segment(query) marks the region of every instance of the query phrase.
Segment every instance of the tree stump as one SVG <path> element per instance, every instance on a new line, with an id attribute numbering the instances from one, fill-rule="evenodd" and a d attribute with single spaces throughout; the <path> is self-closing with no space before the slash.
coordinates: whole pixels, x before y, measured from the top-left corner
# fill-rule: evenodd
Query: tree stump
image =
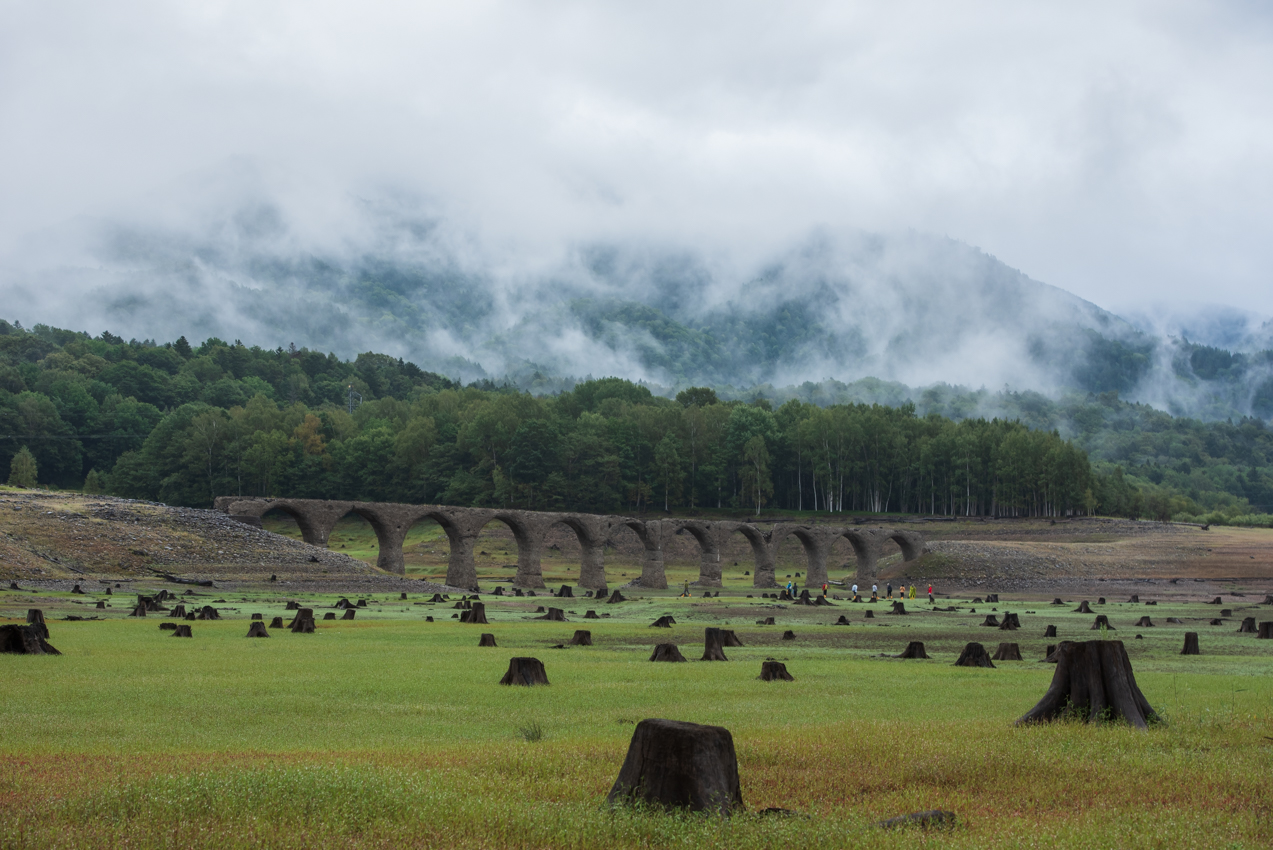
<path id="1" fill-rule="evenodd" d="M 982 624 L 983 627 L 998 627 L 1001 625 L 997 618 L 992 614 L 988 614 Z"/>
<path id="2" fill-rule="evenodd" d="M 1074 613 L 1080 613 L 1089 614 L 1093 612 L 1090 606 L 1086 600 L 1083 600 L 1080 604 L 1078 608 L 1074 609 Z"/>
<path id="3" fill-rule="evenodd" d="M 1200 655 L 1199 640 L 1199 636 L 1197 632 L 1186 632 L 1184 638 L 1184 642 L 1182 650 L 1180 654 L 1185 655 Z"/>
<path id="4" fill-rule="evenodd" d="M 757 625 L 775 625 L 775 617 L 766 617 L 761 620 L 757 621 Z"/>
<path id="5" fill-rule="evenodd" d="M 892 614 L 903 615 L 907 615 L 904 603 L 900 601 L 894 601 L 892 605 L 892 610 L 888 613 Z"/>
<path id="6" fill-rule="evenodd" d="M 568 585 L 563 584 L 558 592 L 554 595 L 559 598 L 573 598 L 572 588 Z"/>
<path id="7" fill-rule="evenodd" d="M 1240 633 L 1256 633 L 1257 631 L 1255 617 L 1246 617 L 1237 631 Z"/>
<path id="8" fill-rule="evenodd" d="M 0 625 L 0 653 L 61 655 L 59 651 L 46 642 L 47 629 L 42 628 L 43 623 L 38 624 L 14 624 Z"/>
<path id="9" fill-rule="evenodd" d="M 1061 598 L 1054 598 L 1051 605 L 1055 606 L 1059 605 L 1063 605 L 1064 603 Z"/>
<path id="10" fill-rule="evenodd" d="M 1218 618 L 1213 618 L 1215 619 L 1210 620 L 1209 625 L 1214 626 L 1219 626 L 1223 625 L 1223 620 Z"/>
<path id="11" fill-rule="evenodd" d="M 981 597 L 977 597 L 971 600 L 971 604 L 981 604 L 983 603 L 983 599 Z"/>
<path id="12" fill-rule="evenodd" d="M 1258 604 L 1265 605 L 1273 605 L 1273 595 L 1266 595 L 1263 601 Z M 16 584 L 13 588 L 16 589 Z"/>
<path id="13" fill-rule="evenodd" d="M 1045 630 L 1044 638 L 1057 637 L 1057 630 L 1055 625 L 1048 625 Z"/>
<path id="14" fill-rule="evenodd" d="M 173 632 L 172 637 L 179 637 L 192 638 L 192 629 L 189 625 L 179 624 Z"/>
<path id="15" fill-rule="evenodd" d="M 546 610 L 544 606 L 537 606 L 536 611 L 536 613 L 544 613 Z"/>
<path id="16" fill-rule="evenodd" d="M 1154 625 L 1151 620 L 1150 616 L 1142 616 L 1137 623 L 1135 627 L 1153 627 Z"/>
<path id="17" fill-rule="evenodd" d="M 563 609 L 551 607 L 549 607 L 544 615 L 535 619 L 558 622 L 566 622 Z"/>
<path id="18" fill-rule="evenodd" d="M 1018 643 L 1013 643 L 1001 642 L 998 647 L 996 652 L 993 657 L 993 660 L 1004 661 L 1023 661 Z"/>
<path id="19" fill-rule="evenodd" d="M 290 630 L 294 633 L 303 633 L 307 634 L 315 632 L 316 627 L 313 610 L 312 608 L 299 608 L 296 615 L 290 625 Z"/>
<path id="20" fill-rule="evenodd" d="M 1045 657 L 1042 661 L 1046 663 L 1059 663 L 1056 654 L 1057 645 L 1047 645 L 1045 652 Z"/>
<path id="21" fill-rule="evenodd" d="M 198 612 L 197 619 L 202 620 L 217 620 L 221 618 L 218 611 L 215 607 L 210 606 L 205 606 Z"/>
<path id="22" fill-rule="evenodd" d="M 407 593 L 403 591 L 400 595 L 400 600 L 407 600 Z"/>
<path id="23" fill-rule="evenodd" d="M 1139 598 L 1137 594 L 1132 594 L 1127 602 L 1132 603 L 1139 603 Z"/>
<path id="24" fill-rule="evenodd" d="M 16 582 L 10 582 L 9 590 L 18 591 L 20 589 Z M 109 587 L 107 591 L 109 594 Z"/>
<path id="25" fill-rule="evenodd" d="M 1105 605 L 1107 600 L 1103 597 L 1099 597 L 1097 601 L 1098 606 L 1099 605 Z"/>
<path id="26" fill-rule="evenodd" d="M 637 725 L 619 775 L 607 798 L 611 807 L 639 801 L 652 807 L 710 812 L 724 816 L 744 809 L 732 736 L 726 728 L 659 719 L 646 719 Z"/>
<path id="27" fill-rule="evenodd" d="M 584 619 L 600 619 L 595 610 L 587 610 L 584 616 Z"/>
<path id="28" fill-rule="evenodd" d="M 1155 600 L 1149 600 L 1144 603 L 1147 606 L 1155 606 L 1157 605 L 1157 601 Z"/>
<path id="29" fill-rule="evenodd" d="M 1232 616 L 1232 609 L 1223 609 L 1219 612 L 1221 617 L 1228 617 Z"/>
<path id="30" fill-rule="evenodd" d="M 334 608 L 341 610 L 347 609 L 353 607 L 353 604 L 346 598 L 341 597 L 335 604 Z"/>
<path id="31" fill-rule="evenodd" d="M 988 594 L 986 597 L 986 603 L 998 603 L 999 599 L 998 594 Z"/>
<path id="32" fill-rule="evenodd" d="M 928 659 L 925 649 L 924 643 L 919 641 L 911 641 L 903 652 L 896 657 L 902 659 Z"/>
<path id="33" fill-rule="evenodd" d="M 254 613 L 250 616 L 250 620 L 255 621 L 263 621 L 263 615 L 259 613 Z"/>
<path id="34" fill-rule="evenodd" d="M 334 612 L 325 612 L 323 616 L 323 620 L 335 620 L 336 616 Z"/>
<path id="35" fill-rule="evenodd" d="M 269 628 L 275 628 L 280 629 L 285 628 L 282 617 L 274 617 L 270 623 Z"/>
<path id="36" fill-rule="evenodd" d="M 688 660 L 680 653 L 676 644 L 670 643 L 660 643 L 655 646 L 649 660 L 652 662 L 684 662 Z"/>
<path id="37" fill-rule="evenodd" d="M 519 685 L 524 686 L 545 685 L 549 684 L 543 663 L 538 659 L 531 657 L 514 657 L 510 659 L 508 670 L 498 684 L 505 685 Z"/>
<path id="38" fill-rule="evenodd" d="M 728 661 L 723 651 L 723 640 L 722 629 L 710 627 L 705 629 L 704 648 L 704 654 L 700 660 L 705 661 Z"/>
<path id="39" fill-rule="evenodd" d="M 795 640 L 796 638 L 794 631 L 790 630 L 786 630 L 782 636 L 781 640 Z"/>
<path id="40" fill-rule="evenodd" d="M 491 633 L 483 633 L 480 637 L 478 647 L 497 647 L 495 636 Z"/>
<path id="41" fill-rule="evenodd" d="M 615 589 L 607 601 L 607 604 L 614 604 L 626 601 L 618 589 Z"/>
<path id="42" fill-rule="evenodd" d="M 503 588 L 497 585 L 494 591 L 493 590 L 493 595 L 500 596 L 504 596 Z M 405 594 L 404 597 L 405 599 Z"/>
<path id="43" fill-rule="evenodd" d="M 1090 723 L 1102 722 L 1107 719 L 1122 718 L 1136 728 L 1145 729 L 1150 721 L 1157 720 L 1154 711 L 1137 686 L 1127 653 L 1121 641 L 1098 641 L 1062 642 L 1056 650 L 1057 668 L 1048 691 L 1036 706 L 1016 721 L 1017 725 L 1049 721 L 1072 714 Z"/>
<path id="44" fill-rule="evenodd" d="M 593 644 L 590 630 L 576 630 L 572 638 L 567 645 L 582 646 L 592 646 Z"/>
<path id="45" fill-rule="evenodd" d="M 1111 631 L 1116 630 L 1108 621 L 1107 615 L 1097 615 L 1093 624 L 1089 630 L 1100 630 L 1103 626 L 1106 630 Z"/>
<path id="46" fill-rule="evenodd" d="M 431 616 L 426 616 L 425 621 L 428 622 L 434 622 L 434 618 Z"/>
<path id="47" fill-rule="evenodd" d="M 1015 613 L 1005 612 L 1003 621 L 999 627 L 1002 630 L 1016 630 L 1020 628 L 1019 618 Z"/>
<path id="48" fill-rule="evenodd" d="M 139 604 L 130 612 L 129 617 L 146 617 L 147 613 L 146 606 L 143 604 Z"/>
<path id="49" fill-rule="evenodd" d="M 1258 624 L 1257 639 L 1273 639 L 1273 621 L 1268 622 L 1261 622 Z"/>
<path id="50" fill-rule="evenodd" d="M 660 617 L 650 625 L 651 627 L 666 628 L 671 628 L 675 622 L 674 618 L 668 615 L 665 615 Z"/>
<path id="51" fill-rule="evenodd" d="M 444 602 L 446 601 L 441 594 L 435 593 L 431 598 L 430 602 L 435 604 Z"/>
<path id="52" fill-rule="evenodd" d="M 163 622 L 159 624 L 159 629 L 162 631 L 169 631 L 177 629 L 177 624 L 172 622 Z"/>
<path id="53" fill-rule="evenodd" d="M 290 611 L 297 610 L 301 609 L 299 603 L 294 601 L 288 601 L 285 606 L 285 610 Z"/>
<path id="54" fill-rule="evenodd" d="M 270 636 L 262 621 L 252 621 L 246 637 L 250 638 L 254 637 L 267 638 Z"/>
<path id="55" fill-rule="evenodd" d="M 188 612 L 184 618 L 185 620 L 189 621 L 193 621 L 197 619 L 197 615 L 193 612 Z"/>
<path id="56" fill-rule="evenodd" d="M 1183 621 L 1181 619 L 1174 617 L 1168 617 L 1165 621 L 1169 624 L 1183 624 Z"/>
<path id="57" fill-rule="evenodd" d="M 873 610 L 867 609 L 864 613 L 864 619 L 873 619 L 874 615 Z"/>
<path id="58" fill-rule="evenodd" d="M 784 663 L 775 661 L 763 661 L 759 679 L 763 681 L 794 681 L 794 679 L 787 670 Z"/>
<path id="59" fill-rule="evenodd" d="M 463 613 L 459 618 L 461 623 L 480 624 L 489 624 L 485 614 L 485 603 L 477 602 L 472 604 L 471 609 Z"/>
<path id="60" fill-rule="evenodd" d="M 95 608 L 98 609 L 106 609 L 106 604 L 104 600 L 97 600 Z"/>
<path id="61" fill-rule="evenodd" d="M 969 642 L 964 649 L 953 666 L 995 668 L 989 655 L 982 644 L 975 642 Z"/>
<path id="62" fill-rule="evenodd" d="M 1218 605 L 1223 604 L 1221 597 L 1217 596 L 1207 604 L 1211 604 Z"/>
<path id="63" fill-rule="evenodd" d="M 835 625 L 851 625 L 850 621 L 848 621 L 845 615 L 840 615 Z"/>
<path id="64" fill-rule="evenodd" d="M 344 612 L 340 619 L 343 620 L 355 620 L 356 610 L 353 608 L 347 608 Z"/>
<path id="65" fill-rule="evenodd" d="M 744 646 L 740 639 L 736 635 L 734 630 L 728 630 L 722 629 L 722 642 L 724 647 L 742 647 Z"/>

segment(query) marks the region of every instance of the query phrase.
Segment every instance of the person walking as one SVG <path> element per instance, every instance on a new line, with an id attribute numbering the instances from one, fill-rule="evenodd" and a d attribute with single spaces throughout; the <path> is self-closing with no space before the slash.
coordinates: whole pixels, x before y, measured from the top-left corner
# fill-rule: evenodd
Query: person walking
<path id="1" fill-rule="evenodd" d="M 911 585 L 909 589 L 909 599 L 914 599 L 916 594 L 916 585 Z"/>
<path id="2" fill-rule="evenodd" d="M 890 581 L 886 584 L 887 594 L 887 598 L 892 600 L 893 594 L 893 589 Z"/>
<path id="3" fill-rule="evenodd" d="M 933 596 L 933 588 L 930 583 L 928 586 L 928 595 L 930 603 L 934 601 Z"/>
<path id="4" fill-rule="evenodd" d="M 786 588 L 787 595 L 789 599 L 794 599 L 794 586 L 792 581 L 788 581 Z"/>
<path id="5" fill-rule="evenodd" d="M 822 585 L 821 591 L 822 591 L 821 595 L 826 598 L 828 590 L 828 584 L 824 581 Z"/>

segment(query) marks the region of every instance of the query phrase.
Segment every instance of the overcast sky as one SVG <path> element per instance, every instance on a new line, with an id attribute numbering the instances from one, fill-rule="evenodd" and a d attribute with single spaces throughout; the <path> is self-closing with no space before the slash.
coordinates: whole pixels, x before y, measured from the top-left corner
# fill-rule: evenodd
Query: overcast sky
<path id="1" fill-rule="evenodd" d="M 226 176 L 247 163 L 314 238 L 339 238 L 349 198 L 385 190 L 425 197 L 487 243 L 525 254 L 566 241 L 605 236 L 685 240 L 744 259 L 819 226 L 934 231 L 978 246 L 1028 274 L 1116 310 L 1150 301 L 1199 299 L 1273 314 L 1273 215 L 1273 18 L 1263 2 L 953 2 L 801 3 L 333 2 L 80 2 L 0 0 L 0 251 L 20 250 L 31 234 L 86 217 L 177 221 L 239 190 Z"/>

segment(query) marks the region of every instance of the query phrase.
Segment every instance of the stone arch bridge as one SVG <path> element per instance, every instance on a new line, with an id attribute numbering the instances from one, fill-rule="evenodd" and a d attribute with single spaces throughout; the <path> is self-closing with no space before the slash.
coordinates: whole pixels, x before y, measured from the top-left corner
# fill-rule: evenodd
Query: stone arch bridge
<path id="1" fill-rule="evenodd" d="M 449 538 L 450 552 L 446 583 L 459 588 L 477 588 L 474 545 L 482 528 L 492 521 L 504 523 L 512 532 L 518 548 L 518 566 L 513 585 L 525 588 L 544 588 L 540 562 L 548 529 L 560 522 L 576 535 L 583 553 L 579 585 L 596 591 L 607 586 L 602 553 L 614 534 L 625 528 L 635 533 L 645 549 L 639 585 L 655 589 L 667 588 L 662 551 L 669 535 L 691 534 L 701 548 L 698 586 L 719 587 L 722 583 L 721 547 L 731 534 L 741 534 L 749 542 L 755 561 L 753 583 L 756 588 L 774 588 L 777 550 L 786 537 L 795 537 L 803 547 L 807 560 L 805 584 L 817 586 L 827 581 L 827 561 L 833 544 L 840 538 L 848 539 L 857 559 L 856 581 L 869 584 L 877 576 L 877 562 L 888 539 L 898 543 L 905 561 L 916 559 L 924 550 L 924 537 L 915 531 L 879 528 L 781 523 L 766 531 L 745 522 L 663 518 L 646 520 L 622 516 L 348 501 L 225 497 L 215 499 L 216 509 L 252 523 L 273 509 L 294 517 L 306 543 L 325 547 L 336 522 L 351 513 L 363 517 L 375 531 L 379 545 L 378 567 L 388 572 L 404 574 L 403 544 L 409 530 L 418 520 L 435 520 Z"/>

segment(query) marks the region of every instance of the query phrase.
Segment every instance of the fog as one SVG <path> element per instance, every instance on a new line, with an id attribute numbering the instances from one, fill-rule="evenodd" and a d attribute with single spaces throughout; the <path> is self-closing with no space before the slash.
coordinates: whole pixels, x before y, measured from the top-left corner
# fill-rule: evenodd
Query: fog
<path id="1" fill-rule="evenodd" d="M 1130 315 L 1155 334 L 1206 333 L 1166 320 L 1155 305 L 1199 300 L 1251 314 L 1249 337 L 1273 311 L 1268 228 L 1273 171 L 1267 91 L 1273 90 L 1273 22 L 1265 6 L 1247 3 L 1018 4 L 674 3 L 246 3 L 10 3 L 0 8 L 0 300 L 7 318 L 161 339 L 210 333 L 251 343 L 394 352 L 467 377 L 543 367 L 567 374 L 612 373 L 676 384 L 656 337 L 580 316 L 571 299 L 621 297 L 700 323 L 798 294 L 834 335 L 808 339 L 735 379 L 794 382 L 873 375 L 914 383 L 1056 387 L 1059 368 L 1045 355 L 1069 329 L 1116 322 L 1095 305 Z M 405 278 L 371 294 L 365 282 Z"/>

